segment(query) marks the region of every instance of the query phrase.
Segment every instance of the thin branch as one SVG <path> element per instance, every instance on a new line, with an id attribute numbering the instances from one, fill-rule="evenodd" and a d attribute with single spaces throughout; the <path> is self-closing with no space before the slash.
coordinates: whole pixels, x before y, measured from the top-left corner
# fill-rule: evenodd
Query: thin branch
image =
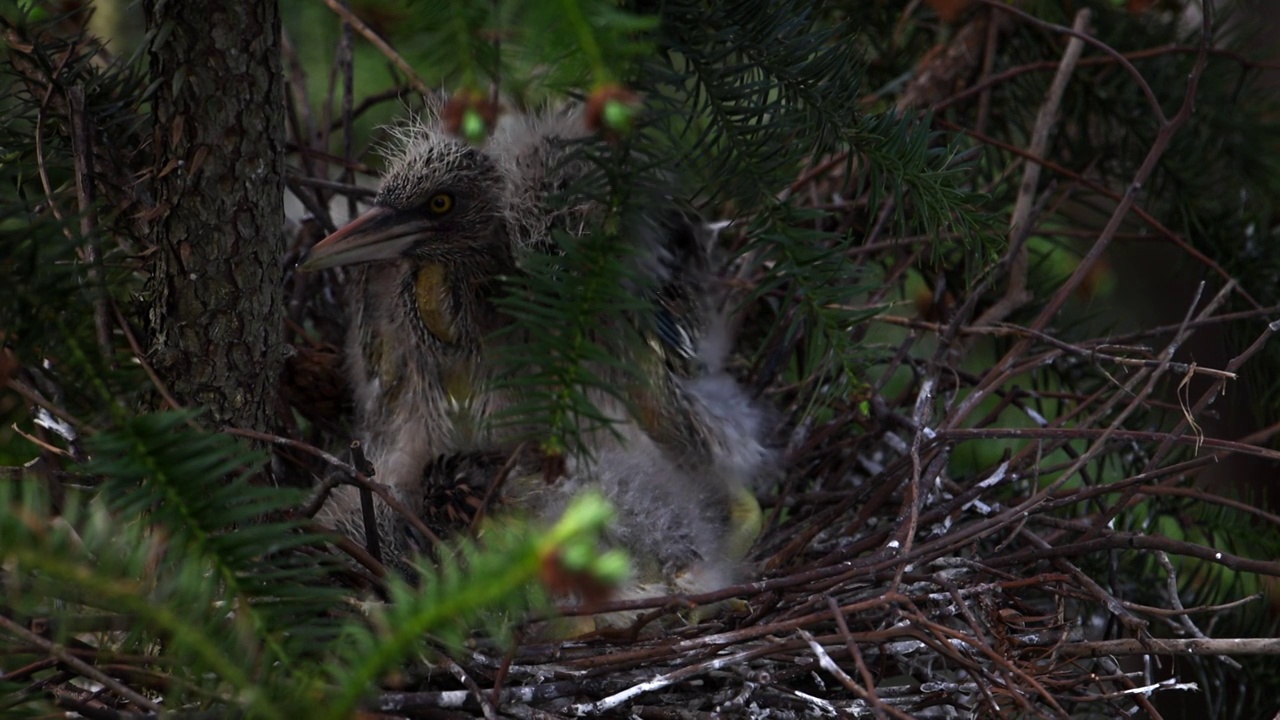
<path id="1" fill-rule="evenodd" d="M 374 31 L 338 0 L 324 0 L 326 5 L 392 62 L 408 79 L 411 85 L 425 98 L 431 98 L 436 95 L 426 84 L 411 66 L 384 40 Z"/>
<path id="2" fill-rule="evenodd" d="M 1029 254 L 1026 242 L 1033 229 L 1032 211 L 1039 188 L 1041 165 L 1033 160 L 1025 160 L 1023 174 L 1010 219 L 1007 240 L 1010 260 L 1007 275 L 1009 279 L 1005 294 L 974 321 L 973 325 L 982 326 L 1003 320 L 1031 299 L 1027 286 L 1027 277 L 1030 269 Z M 1068 42 L 1059 66 L 1036 118 L 1027 152 L 1028 158 L 1047 156 L 1050 135 L 1058 117 L 1061 100 L 1084 46 L 1083 36 L 1092 16 L 1091 10 L 1083 9 L 1077 12 L 1072 28 L 1073 36 Z"/>

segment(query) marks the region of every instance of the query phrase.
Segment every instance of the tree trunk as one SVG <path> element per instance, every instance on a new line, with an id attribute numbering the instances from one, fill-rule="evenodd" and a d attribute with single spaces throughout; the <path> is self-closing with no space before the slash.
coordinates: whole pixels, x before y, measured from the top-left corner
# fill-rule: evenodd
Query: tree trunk
<path id="1" fill-rule="evenodd" d="M 215 423 L 262 429 L 270 428 L 276 405 L 278 378 L 284 357 L 281 331 L 283 232 L 284 91 L 281 64 L 279 7 L 275 0 L 145 0 L 147 28 L 154 38 L 150 52 L 151 72 L 158 85 L 154 100 L 152 191 L 158 208 L 149 233 L 155 252 L 149 290 L 150 361 L 179 403 L 210 408 Z"/>

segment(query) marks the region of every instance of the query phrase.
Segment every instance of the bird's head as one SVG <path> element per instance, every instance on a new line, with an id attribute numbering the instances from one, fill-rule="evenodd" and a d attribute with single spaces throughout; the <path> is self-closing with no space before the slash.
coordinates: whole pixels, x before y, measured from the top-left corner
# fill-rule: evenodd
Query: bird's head
<path id="1" fill-rule="evenodd" d="M 403 260 L 480 267 L 505 254 L 506 242 L 501 221 L 503 180 L 496 164 L 487 153 L 431 126 L 417 125 L 398 130 L 395 142 L 389 147 L 390 164 L 374 202 L 373 208 L 316 244 L 299 267 L 308 272 L 343 265 Z"/>

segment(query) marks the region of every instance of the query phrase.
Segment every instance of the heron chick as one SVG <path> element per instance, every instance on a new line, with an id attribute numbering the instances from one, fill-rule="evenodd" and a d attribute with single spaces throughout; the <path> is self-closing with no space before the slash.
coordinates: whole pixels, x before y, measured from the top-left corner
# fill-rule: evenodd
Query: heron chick
<path id="1" fill-rule="evenodd" d="M 512 324 L 496 303 L 502 277 L 520 272 L 521 258 L 551 250 L 553 229 L 583 233 L 595 208 L 589 200 L 563 208 L 549 200 L 585 170 L 567 158 L 568 147 L 586 133 L 574 111 L 551 111 L 540 115 L 506 115 L 486 143 L 477 147 L 444 132 L 436 122 L 418 122 L 399 130 L 391 149 L 388 168 L 371 209 L 315 246 L 300 267 L 304 271 L 349 265 L 346 366 L 355 394 L 358 431 L 378 478 L 406 505 L 430 515 L 431 484 L 461 482 L 481 487 L 496 475 L 495 448 L 511 448 L 522 438 L 486 421 L 520 399 L 492 384 L 495 361 L 494 332 Z M 567 476 L 549 484 L 529 468 L 518 468 L 503 489 L 501 501 L 552 518 L 576 491 L 590 485 L 612 501 L 619 516 L 609 538 L 638 558 L 642 585 L 694 592 L 725 584 L 758 529 L 759 512 L 751 485 L 774 465 L 765 443 L 766 415 L 721 368 L 726 349 L 720 319 L 711 309 L 710 261 L 714 230 L 673 210 L 636 218 L 625 240 L 636 245 L 628 260 L 656 293 L 648 357 L 626 357 L 649 376 L 643 412 L 604 391 L 590 395 L 613 428 L 587 437 L 589 453 L 568 459 Z M 347 493 L 327 514 L 327 520 L 357 536 L 362 533 L 355 493 Z M 384 505 L 379 508 L 379 533 L 393 560 L 407 544 Z"/>

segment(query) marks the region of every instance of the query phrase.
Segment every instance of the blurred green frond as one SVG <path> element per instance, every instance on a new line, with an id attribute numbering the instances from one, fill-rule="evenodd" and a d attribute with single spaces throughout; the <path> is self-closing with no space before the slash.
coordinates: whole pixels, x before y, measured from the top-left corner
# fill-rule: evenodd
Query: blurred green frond
<path id="1" fill-rule="evenodd" d="M 570 506 L 559 523 L 536 536 L 521 522 L 501 523 L 487 531 L 482 545 L 464 541 L 435 568 L 422 568 L 420 585 L 392 580 L 389 604 L 379 605 L 367 619 L 343 609 L 345 592 L 324 582 L 334 568 L 319 549 L 319 537 L 301 531 L 296 521 L 262 520 L 291 508 L 299 493 L 254 486 L 244 475 L 261 460 L 226 437 L 186 429 L 186 414 L 173 413 L 138 417 L 123 429 L 92 438 L 95 459 L 86 469 L 110 478 L 97 498 L 76 493 L 65 501 L 56 519 L 40 483 L 24 482 L 22 494 L 0 493 L 0 598 L 20 618 L 52 617 L 56 642 L 71 643 L 72 629 L 94 616 L 105 630 L 127 617 L 127 633 L 76 634 L 100 652 L 149 656 L 169 674 L 165 704 L 236 708 L 250 717 L 347 717 L 378 680 L 423 650 L 429 634 L 456 646 L 479 621 L 498 630 L 530 607 L 543 605 L 536 585 L 546 572 L 575 573 L 596 583 L 617 581 L 616 569 L 594 549 L 611 510 L 602 499 L 584 496 Z"/>
<path id="2" fill-rule="evenodd" d="M 585 143 L 570 152 L 570 162 L 583 162 L 590 170 L 553 202 L 573 205 L 596 202 L 604 211 L 588 220 L 596 229 L 585 236 L 559 228 L 553 229 L 554 253 L 529 253 L 518 276 L 507 279 L 507 292 L 497 302 L 515 320 L 502 334 L 518 341 L 501 345 L 499 386 L 512 388 L 523 400 L 501 416 L 497 422 L 539 428 L 539 439 L 552 453 L 583 453 L 586 447 L 581 440 L 590 433 L 608 429 L 613 419 L 601 415 L 592 396 L 600 392 L 625 403 L 631 402 L 626 389 L 650 382 L 628 359 L 637 357 L 647 316 L 653 312 L 651 279 L 636 270 L 637 236 L 649 231 L 645 213 L 660 201 L 641 178 L 653 172 L 628 161 L 639 156 L 608 152 L 597 144 Z"/>
<path id="3" fill-rule="evenodd" d="M 334 608 L 342 594 L 318 585 L 335 567 L 296 549 L 318 546 L 320 537 L 302 531 L 300 522 L 282 519 L 281 513 L 302 501 L 302 492 L 261 485 L 253 476 L 267 458 L 227 435 L 193 430 L 185 425 L 193 417 L 188 413 L 170 412 L 128 418 L 120 428 L 87 439 L 92 459 L 85 467 L 86 472 L 108 478 L 101 489 L 102 499 L 117 516 L 142 518 L 166 535 L 172 559 L 195 560 L 212 570 L 224 593 L 240 609 L 235 620 L 244 625 L 242 632 L 263 642 L 268 662 L 280 661 L 316 649 L 315 643 L 324 641 L 322 626 L 313 625 Z"/>
<path id="4" fill-rule="evenodd" d="M 331 702 L 324 705 L 324 713 L 315 717 L 348 718 L 359 700 L 368 695 L 379 678 L 400 668 L 409 657 L 428 650 L 427 637 L 432 635 L 447 646 L 458 647 L 469 630 L 479 624 L 498 634 L 530 608 L 547 608 L 547 597 L 539 581 L 554 577 L 577 576 L 584 584 L 617 582 L 617 566 L 612 557 L 598 554 L 597 542 L 612 513 L 608 503 L 595 494 L 576 497 L 556 524 L 536 536 L 527 524 L 508 518 L 487 528 L 482 542 L 463 541 L 434 567 L 421 567 L 422 581 L 416 588 L 396 579 L 390 585 L 390 602 L 373 607 L 368 625 L 350 625 L 338 644 L 327 678 L 334 688 Z"/>
<path id="5" fill-rule="evenodd" d="M 169 677 L 166 703 L 211 706 L 235 702 L 257 717 L 286 717 L 287 687 L 281 662 L 299 659 L 282 655 L 278 642 L 288 634 L 278 625 L 274 638 L 257 627 L 264 615 L 281 615 L 268 606 L 277 603 L 298 606 L 297 598 L 278 597 L 265 587 L 248 594 L 242 587 L 256 582 L 247 572 L 239 582 L 242 592 L 230 591 L 208 554 L 188 557 L 163 528 L 111 512 L 103 503 L 72 496 L 56 520 L 39 485 L 27 483 L 24 494 L 0 493 L 0 556 L 4 559 L 3 589 L 6 605 L 25 618 L 52 616 L 55 641 L 70 644 L 73 627 L 99 625 L 100 633 L 75 632 L 77 640 L 105 655 L 154 656 Z M 315 617 L 294 617 L 292 630 L 306 631 L 307 625 L 326 621 Z M 124 635 L 107 631 L 117 626 L 128 629 Z M 316 608 L 316 594 L 306 603 Z M 316 638 L 308 638 L 314 651 Z"/>

